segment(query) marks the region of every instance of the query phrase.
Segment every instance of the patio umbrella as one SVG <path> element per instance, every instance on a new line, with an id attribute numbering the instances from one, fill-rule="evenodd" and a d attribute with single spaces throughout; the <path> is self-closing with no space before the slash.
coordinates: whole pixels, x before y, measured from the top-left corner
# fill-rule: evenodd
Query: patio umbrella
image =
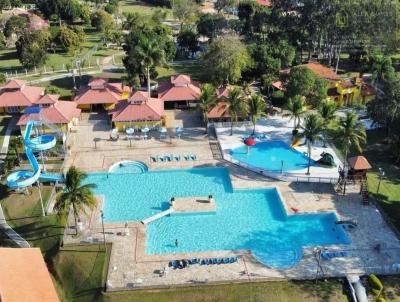
<path id="1" fill-rule="evenodd" d="M 249 151 L 250 147 L 256 145 L 256 140 L 254 139 L 255 138 L 249 137 L 245 139 L 244 142 L 244 143 L 247 147 L 247 153 L 249 153 Z"/>
<path id="2" fill-rule="evenodd" d="M 126 134 L 131 135 L 134 133 L 134 129 L 133 128 L 129 128 L 127 129 L 126 130 Z"/>
<path id="3" fill-rule="evenodd" d="M 162 127 L 157 130 L 161 133 L 164 133 L 164 135 L 167 131 L 168 130 L 164 127 Z"/>
<path id="4" fill-rule="evenodd" d="M 145 133 L 149 132 L 150 129 L 146 126 L 140 130 Z"/>

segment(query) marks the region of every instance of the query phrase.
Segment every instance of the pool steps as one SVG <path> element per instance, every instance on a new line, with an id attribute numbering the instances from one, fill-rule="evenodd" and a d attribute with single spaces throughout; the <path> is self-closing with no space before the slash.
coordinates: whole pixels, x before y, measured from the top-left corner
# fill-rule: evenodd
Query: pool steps
<path id="1" fill-rule="evenodd" d="M 125 160 L 125 161 L 118 162 L 114 164 L 109 168 L 109 172 L 112 173 L 112 172 L 117 173 L 122 173 L 117 171 L 119 170 L 113 171 L 113 170 L 120 166 L 132 166 L 138 168 L 138 171 L 128 173 L 144 173 L 148 171 L 148 166 L 144 163 L 140 161 L 129 160 Z"/>

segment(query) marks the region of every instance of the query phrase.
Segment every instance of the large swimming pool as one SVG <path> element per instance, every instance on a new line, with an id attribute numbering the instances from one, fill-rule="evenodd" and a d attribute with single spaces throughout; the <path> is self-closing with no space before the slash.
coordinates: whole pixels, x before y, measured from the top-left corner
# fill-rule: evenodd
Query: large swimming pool
<path id="1" fill-rule="evenodd" d="M 164 217 L 148 224 L 146 250 L 147 254 L 155 254 L 225 250 L 252 250 L 256 257 L 272 266 L 284 267 L 290 259 L 277 256 L 300 251 L 302 246 L 341 244 L 349 243 L 349 239 L 342 228 L 335 224 L 336 216 L 332 213 L 301 215 L 287 215 L 276 188 L 266 189 L 233 190 L 227 168 L 196 168 L 184 170 L 169 170 L 151 171 L 140 174 L 112 173 L 93 173 L 88 175 L 87 182 L 96 183 L 95 193 L 105 195 L 105 201 L 103 208 L 106 222 L 117 222 L 141 220 L 168 208 L 170 197 L 191 196 L 207 196 L 211 194 L 216 198 L 217 212 L 212 214 L 177 214 Z M 177 239 L 179 246 L 174 246 Z"/>
<path id="2" fill-rule="evenodd" d="M 307 168 L 308 164 L 308 156 L 292 148 L 282 141 L 274 141 L 270 141 L 260 142 L 250 148 L 248 153 L 247 146 L 243 145 L 230 151 L 230 155 L 237 160 L 252 166 L 261 168 L 270 171 L 280 172 L 281 170 L 285 172 L 293 171 Z M 312 166 L 315 161 L 311 161 Z"/>

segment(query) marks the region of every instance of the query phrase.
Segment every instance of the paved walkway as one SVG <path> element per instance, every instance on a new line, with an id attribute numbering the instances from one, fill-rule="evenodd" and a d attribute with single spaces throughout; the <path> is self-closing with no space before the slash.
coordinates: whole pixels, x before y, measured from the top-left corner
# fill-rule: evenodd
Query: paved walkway
<path id="1" fill-rule="evenodd" d="M 2 162 L 6 157 L 7 156 L 10 139 L 10 134 L 11 136 L 12 131 L 15 127 L 18 120 L 18 116 L 13 116 L 10 121 L 7 127 L 6 132 L 4 136 L 3 144 L 0 151 L 0 162 Z"/>
<path id="2" fill-rule="evenodd" d="M 0 206 L 0 229 L 12 240 L 20 247 L 23 248 L 30 248 L 30 246 L 28 242 L 24 239 L 16 232 L 10 227 L 6 221 L 1 205 Z"/>

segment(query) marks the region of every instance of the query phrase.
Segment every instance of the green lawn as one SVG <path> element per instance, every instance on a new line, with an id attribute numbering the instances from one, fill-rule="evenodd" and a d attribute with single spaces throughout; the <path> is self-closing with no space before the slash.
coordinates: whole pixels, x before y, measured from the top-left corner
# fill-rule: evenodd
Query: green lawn
<path id="1" fill-rule="evenodd" d="M 200 62 L 197 60 L 186 60 L 184 61 L 175 61 L 169 64 L 170 65 L 166 68 L 162 67 L 157 68 L 158 76 L 157 80 L 168 80 L 171 75 L 180 74 L 187 74 L 191 76 L 194 80 L 200 80 L 203 76 L 202 72 L 202 68 Z"/>
<path id="2" fill-rule="evenodd" d="M 382 207 L 388 215 L 392 223 L 400 230 L 400 165 L 394 165 L 393 163 L 394 159 L 390 152 L 390 148 L 384 141 L 386 135 L 384 130 L 381 129 L 368 132 L 368 142 L 363 155 L 366 157 L 373 167 L 370 173 L 368 173 L 368 185 L 370 193 L 376 197 Z M 379 180 L 379 168 L 382 168 L 385 172 L 385 176 L 382 181 L 378 193 L 377 192 Z"/>
<path id="3" fill-rule="evenodd" d="M 49 215 L 45 217 L 42 217 L 39 195 L 36 187 L 29 189 L 29 195 L 25 195 L 22 193 L 9 193 L 5 185 L 0 184 L 0 193 L 1 203 L 5 215 L 10 226 L 31 244 L 31 246 L 40 247 L 43 253 L 50 256 L 59 245 L 59 241 L 63 233 L 63 226 L 59 224 L 57 217 L 54 215 Z M 51 192 L 51 187 L 45 185 L 42 190 L 42 195 L 45 208 Z"/>
<path id="4" fill-rule="evenodd" d="M 108 265 L 109 253 L 111 249 L 111 245 L 107 245 L 107 255 L 104 251 L 104 245 L 82 245 L 78 246 L 68 247 L 61 248 L 55 257 L 51 260 L 51 269 L 59 294 L 63 301 L 74 302 L 89 302 L 101 300 L 102 290 L 105 283 L 105 279 Z"/>
<path id="5" fill-rule="evenodd" d="M 346 297 L 342 292 L 342 284 L 334 280 L 333 281 L 321 282 L 316 285 L 312 282 L 307 281 L 303 282 L 268 282 L 202 286 L 179 288 L 164 290 L 159 290 L 112 293 L 104 295 L 104 302 L 168 302 L 172 301 L 177 302 L 195 301 L 208 302 L 262 302 L 315 302 L 319 301 L 330 302 L 339 302 L 347 301 Z"/>
<path id="6" fill-rule="evenodd" d="M 146 16 L 152 15 L 156 10 L 161 10 L 167 12 L 167 18 L 172 16 L 172 12 L 171 9 L 158 7 L 149 5 L 149 4 L 143 2 L 132 0 L 123 0 L 121 1 L 120 2 L 120 12 L 124 12 L 137 13 Z"/>
<path id="7" fill-rule="evenodd" d="M 85 66 L 88 66 L 90 61 L 91 66 L 95 65 L 98 59 L 100 60 L 105 57 L 113 54 L 117 51 L 113 49 L 108 49 L 103 46 L 101 42 L 102 37 L 101 33 L 97 32 L 92 28 L 85 28 L 86 35 L 85 40 L 82 44 L 82 50 L 80 54 L 81 57 L 84 57 L 95 45 L 99 45 L 97 50 L 87 61 Z M 0 72 L 7 72 L 14 71 L 18 69 L 19 72 L 24 72 L 22 66 L 17 57 L 15 49 L 8 49 L 0 51 Z M 58 52 L 54 53 L 48 53 L 48 59 L 45 64 L 47 72 L 53 70 L 51 69 L 60 70 L 63 66 L 63 64 L 68 64 L 72 65 L 74 59 L 74 55 L 62 52 Z"/>

